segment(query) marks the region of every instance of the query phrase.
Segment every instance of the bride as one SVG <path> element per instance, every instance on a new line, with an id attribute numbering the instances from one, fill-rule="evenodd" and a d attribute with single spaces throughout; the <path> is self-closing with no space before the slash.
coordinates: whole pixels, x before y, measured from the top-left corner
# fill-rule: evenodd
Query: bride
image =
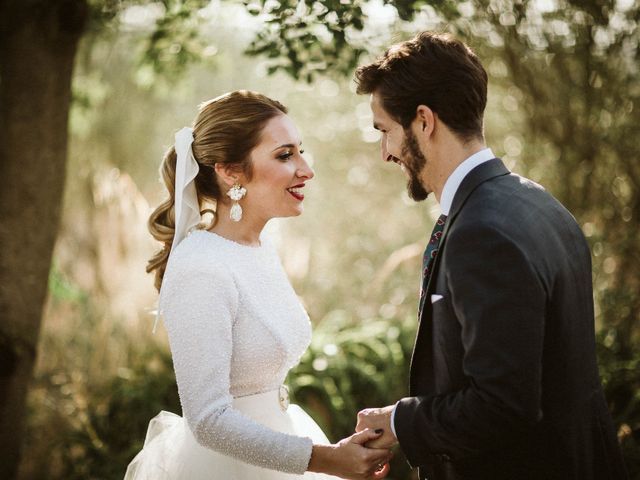
<path id="1" fill-rule="evenodd" d="M 368 429 L 331 445 L 318 426 L 299 406 L 289 405 L 287 390 L 282 384 L 289 370 L 298 363 L 311 338 L 310 322 L 286 276 L 274 248 L 260 235 L 266 222 L 275 217 L 297 216 L 303 212 L 304 186 L 315 175 L 303 156 L 299 135 L 282 104 L 255 92 L 235 91 L 202 104 L 193 128 L 182 128 L 162 162 L 161 172 L 170 197 L 152 213 L 149 222 L 151 234 L 165 245 L 150 261 L 147 270 L 155 272 L 155 283 L 160 292 L 159 309 L 167 329 L 183 413 L 183 418 L 163 411 L 150 422 L 143 448 L 129 465 L 124 480 L 250 480 L 357 478 L 384 478 L 389 472 L 390 451 L 366 448 L 365 444 L 381 434 Z M 201 211 L 206 204 L 216 204 L 213 223 L 205 228 L 201 223 Z"/>

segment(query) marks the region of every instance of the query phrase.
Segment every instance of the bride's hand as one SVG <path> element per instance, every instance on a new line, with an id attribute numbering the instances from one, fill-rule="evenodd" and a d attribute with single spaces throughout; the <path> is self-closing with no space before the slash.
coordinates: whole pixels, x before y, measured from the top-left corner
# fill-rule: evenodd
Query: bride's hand
<path id="1" fill-rule="evenodd" d="M 309 471 L 328 474 L 351 480 L 369 479 L 381 479 L 388 475 L 390 468 L 388 463 L 393 455 L 388 449 L 381 449 L 367 448 L 363 445 L 378 438 L 382 435 L 370 429 L 366 429 L 342 440 L 333 445 L 314 445 L 310 462 L 308 467 Z"/>

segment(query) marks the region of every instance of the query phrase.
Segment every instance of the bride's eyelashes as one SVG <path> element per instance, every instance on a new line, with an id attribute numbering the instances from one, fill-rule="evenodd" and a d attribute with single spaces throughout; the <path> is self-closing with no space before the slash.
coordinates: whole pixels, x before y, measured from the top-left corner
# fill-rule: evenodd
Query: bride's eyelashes
<path id="1" fill-rule="evenodd" d="M 285 161 L 295 154 L 291 151 L 287 151 L 278 155 L 277 158 L 281 160 Z M 301 149 L 299 152 L 300 155 L 304 154 L 304 150 Z"/>

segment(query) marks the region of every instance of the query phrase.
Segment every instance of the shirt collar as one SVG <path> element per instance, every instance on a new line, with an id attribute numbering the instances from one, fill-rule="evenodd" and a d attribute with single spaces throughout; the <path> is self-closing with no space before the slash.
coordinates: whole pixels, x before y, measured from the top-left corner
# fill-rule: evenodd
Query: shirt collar
<path id="1" fill-rule="evenodd" d="M 490 148 L 484 148 L 466 159 L 461 163 L 456 168 L 448 178 L 445 183 L 440 200 L 441 214 L 448 215 L 450 211 L 454 197 L 460 185 L 469 172 L 479 165 L 495 158 L 496 158 Z"/>

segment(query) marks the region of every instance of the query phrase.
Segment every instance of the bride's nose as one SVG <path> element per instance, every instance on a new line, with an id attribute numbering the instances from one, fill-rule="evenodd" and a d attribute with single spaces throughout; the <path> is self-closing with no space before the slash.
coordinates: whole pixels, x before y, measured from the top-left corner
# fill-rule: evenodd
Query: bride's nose
<path id="1" fill-rule="evenodd" d="M 301 162 L 296 172 L 296 176 L 300 178 L 310 179 L 314 177 L 315 176 L 315 172 L 314 171 L 307 162 L 306 160 L 302 159 L 301 158 Z"/>

